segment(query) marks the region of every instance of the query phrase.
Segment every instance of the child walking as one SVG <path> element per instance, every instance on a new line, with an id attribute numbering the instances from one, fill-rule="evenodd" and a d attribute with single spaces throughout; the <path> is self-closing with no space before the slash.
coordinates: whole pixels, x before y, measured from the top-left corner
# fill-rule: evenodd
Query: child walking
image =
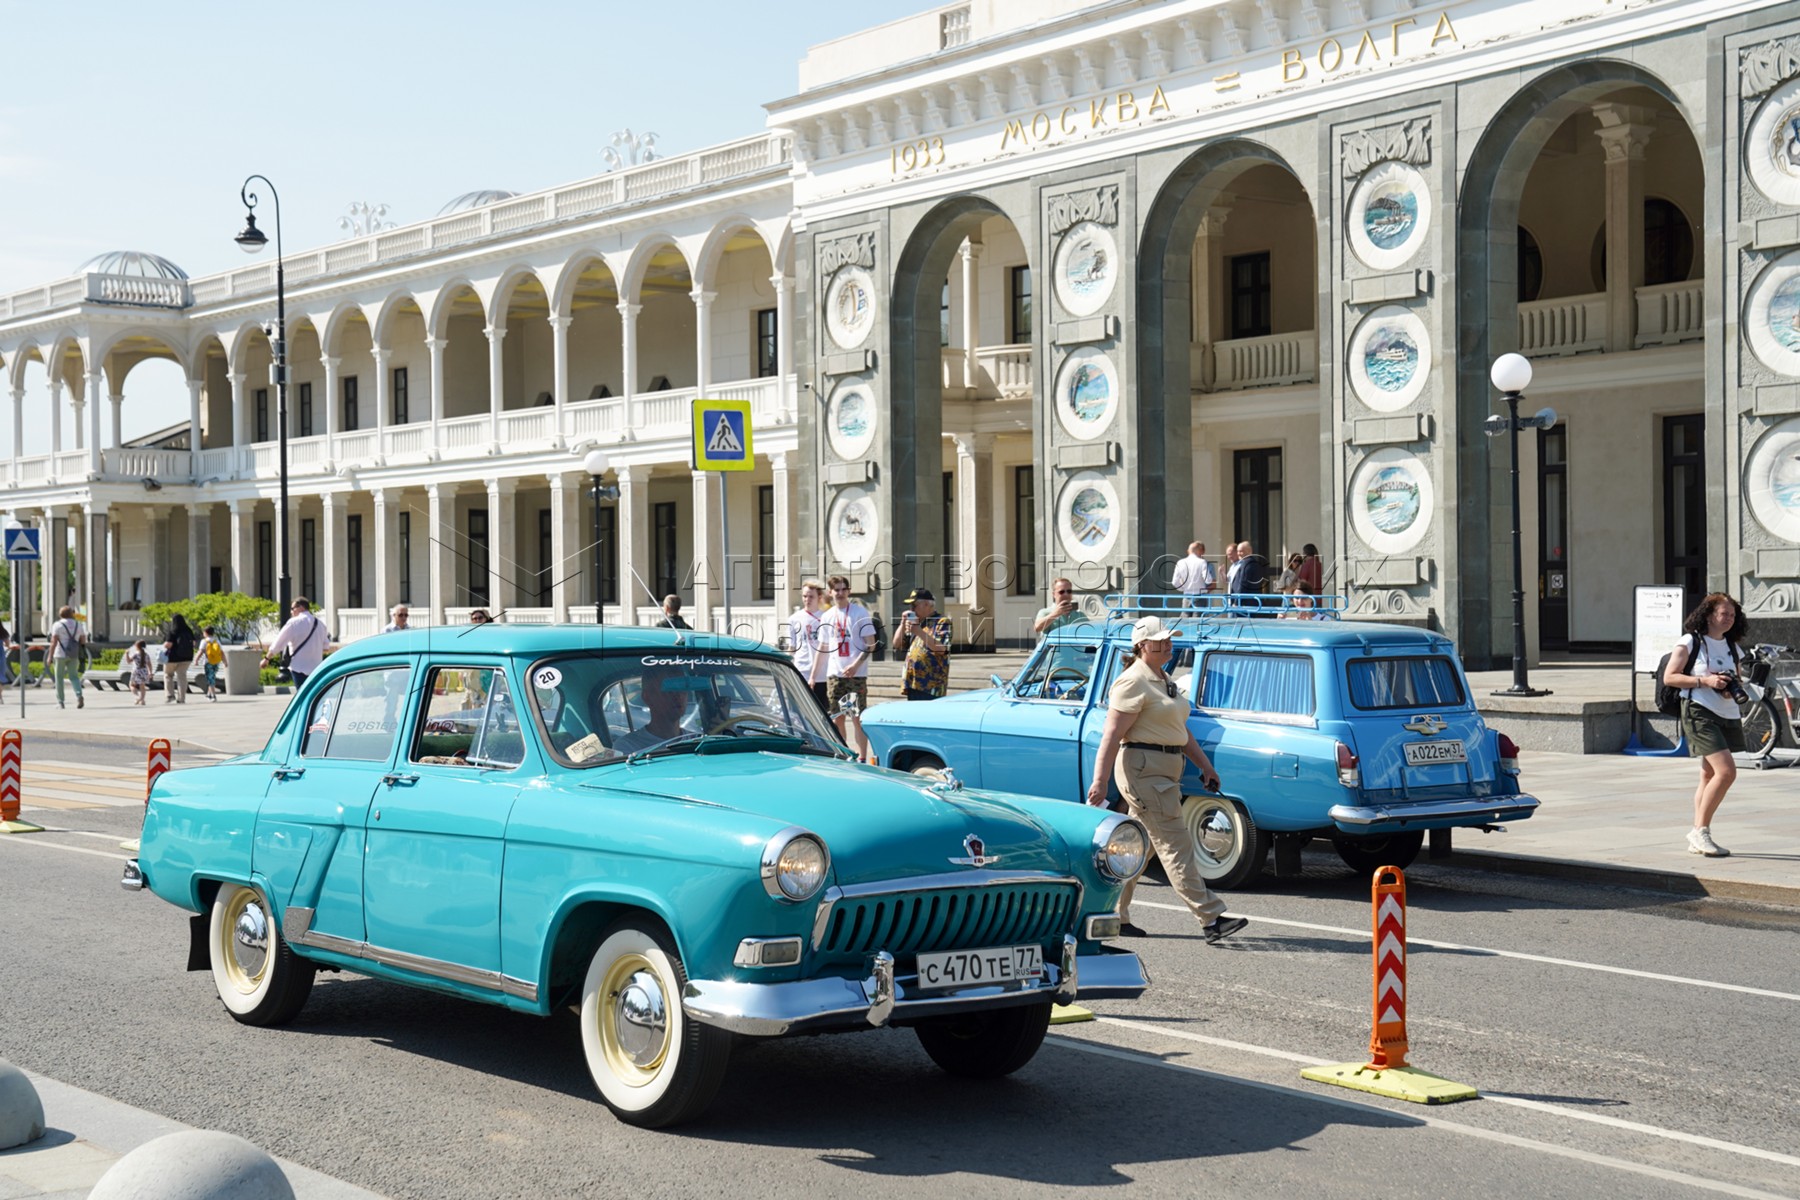
<path id="1" fill-rule="evenodd" d="M 139 640 L 128 649 L 123 657 L 126 664 L 130 669 L 129 687 L 135 697 L 134 704 L 142 707 L 145 703 L 150 680 L 151 662 L 145 641 Z"/>
<path id="2" fill-rule="evenodd" d="M 199 655 L 203 664 L 206 690 L 206 698 L 216 703 L 218 686 L 218 673 L 225 658 L 223 646 L 215 635 L 215 628 L 207 625 L 203 630 L 203 640 L 199 648 Z"/>

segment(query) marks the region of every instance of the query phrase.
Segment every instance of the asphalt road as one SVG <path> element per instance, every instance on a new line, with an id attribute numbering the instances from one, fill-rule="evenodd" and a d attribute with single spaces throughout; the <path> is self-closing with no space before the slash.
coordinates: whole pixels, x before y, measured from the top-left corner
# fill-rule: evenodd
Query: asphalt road
<path id="1" fill-rule="evenodd" d="M 1156 985 L 1142 1001 L 1096 1003 L 1100 1021 L 1057 1027 L 1039 1058 L 1010 1080 L 975 1086 L 938 1073 L 906 1030 L 741 1045 L 721 1097 L 700 1124 L 656 1134 L 619 1125 L 594 1096 L 570 1014 L 542 1020 L 350 975 L 324 975 L 299 1020 L 282 1030 L 249 1030 L 225 1016 L 206 973 L 185 973 L 186 916 L 154 897 L 119 890 L 120 839 L 136 833 L 134 808 L 60 813 L 50 833 L 0 839 L 0 1057 L 65 1082 L 201 1127 L 230 1130 L 281 1156 L 394 1197 L 919 1195 L 922 1190 L 1003 1197 L 1130 1188 L 1133 1194 L 1387 1197 L 1800 1195 L 1800 1088 L 1794 1022 L 1800 1014 L 1800 913 L 1422 866 L 1409 873 L 1411 1039 L 1415 1066 L 1481 1088 L 1482 1100 L 1428 1109 L 1301 1081 L 1302 1064 L 1363 1058 L 1370 1028 L 1369 886 L 1321 854 L 1301 877 L 1230 897 L 1253 925 L 1229 945 L 1208 948 L 1165 887 L 1142 887 L 1133 918 L 1154 935 L 1140 944 Z"/>

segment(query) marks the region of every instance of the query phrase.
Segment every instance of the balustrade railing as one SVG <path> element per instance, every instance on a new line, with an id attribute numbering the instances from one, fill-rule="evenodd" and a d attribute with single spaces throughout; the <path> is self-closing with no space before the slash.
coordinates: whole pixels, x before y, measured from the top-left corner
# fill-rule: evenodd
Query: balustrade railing
<path id="1" fill-rule="evenodd" d="M 556 435 L 556 412 L 553 407 L 545 406 L 533 409 L 502 412 L 500 416 L 500 439 L 502 444 L 509 446 L 532 441 L 548 441 Z"/>
<path id="2" fill-rule="evenodd" d="M 487 446 L 490 440 L 490 418 L 486 413 L 482 415 L 445 420 L 440 425 L 440 445 L 446 449 L 464 450 Z"/>
<path id="3" fill-rule="evenodd" d="M 1667 345 L 1704 338 L 1704 279 L 1640 287 L 1636 290 L 1637 322 L 1635 346 Z"/>
<path id="4" fill-rule="evenodd" d="M 1215 391 L 1311 382 L 1317 378 L 1317 331 L 1308 331 L 1222 341 L 1212 344 L 1213 359 L 1210 388 Z"/>
<path id="5" fill-rule="evenodd" d="M 980 347 L 976 351 L 978 375 L 975 385 L 981 395 L 1006 400 L 1030 398 L 1034 390 L 1032 347 L 1028 343 L 1002 346 Z"/>
<path id="6" fill-rule="evenodd" d="M 337 443 L 335 456 L 338 460 L 354 462 L 368 460 L 377 456 L 379 452 L 378 432 L 372 429 L 353 431 L 337 435 Z"/>
<path id="7" fill-rule="evenodd" d="M 89 455 L 85 449 L 62 451 L 54 456 L 52 471 L 56 478 L 64 482 L 86 478 L 89 470 Z M 189 464 L 187 452 L 162 452 L 178 455 L 179 467 L 169 472 L 169 478 L 177 475 L 184 480 L 188 477 Z"/>
<path id="8" fill-rule="evenodd" d="M 616 434 L 625 428 L 623 398 L 574 402 L 567 407 L 570 436 L 579 438 Z"/>
<path id="9" fill-rule="evenodd" d="M 431 448 L 431 429 L 429 424 L 416 424 L 390 428 L 387 432 L 388 457 L 423 455 Z"/>
<path id="10" fill-rule="evenodd" d="M 113 447 L 102 451 L 102 471 L 106 476 L 127 479 L 148 479 L 164 484 L 172 482 L 188 482 L 191 463 L 188 452 L 147 448 Z M 67 457 L 67 453 L 58 456 L 57 473 L 61 475 L 61 459 Z"/>
<path id="11" fill-rule="evenodd" d="M 336 608 L 335 613 L 335 626 L 332 631 L 337 641 L 341 644 L 379 633 L 386 622 L 382 610 L 370 608 Z"/>
<path id="12" fill-rule="evenodd" d="M 306 469 L 319 470 L 326 460 L 327 449 L 325 436 L 310 436 L 303 438 L 291 438 L 288 443 L 288 461 L 290 473 Z"/>
<path id="13" fill-rule="evenodd" d="M 224 480 L 237 477 L 240 458 L 238 449 L 234 447 L 219 447 L 200 451 L 197 465 L 199 478 Z"/>
<path id="14" fill-rule="evenodd" d="M 1604 350 L 1607 339 L 1607 298 L 1604 292 L 1521 303 L 1518 310 L 1520 352 L 1528 357 L 1562 356 Z"/>
<path id="15" fill-rule="evenodd" d="M 684 388 L 638 395 L 635 399 L 638 411 L 636 423 L 638 428 L 647 432 L 686 428 L 691 420 L 692 401 L 696 398 L 696 388 Z"/>

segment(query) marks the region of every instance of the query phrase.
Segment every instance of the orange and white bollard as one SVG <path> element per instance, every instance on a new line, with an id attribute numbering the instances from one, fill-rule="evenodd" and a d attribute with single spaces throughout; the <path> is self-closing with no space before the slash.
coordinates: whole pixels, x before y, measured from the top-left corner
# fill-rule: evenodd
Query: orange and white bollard
<path id="1" fill-rule="evenodd" d="M 1372 886 L 1373 993 L 1373 1024 L 1367 1062 L 1338 1064 L 1304 1069 L 1300 1074 L 1308 1080 L 1353 1088 L 1395 1098 L 1431 1105 L 1478 1097 L 1476 1089 L 1419 1070 L 1408 1064 L 1406 930 L 1405 878 L 1400 868 L 1388 866 L 1376 870 Z"/>
<path id="2" fill-rule="evenodd" d="M 21 820 L 22 792 L 22 733 L 10 729 L 0 733 L 0 834 L 43 832 L 42 827 Z"/>
<path id="3" fill-rule="evenodd" d="M 171 768 L 172 747 L 168 739 L 157 738 L 150 741 L 148 749 L 145 803 L 146 808 L 157 778 Z"/>

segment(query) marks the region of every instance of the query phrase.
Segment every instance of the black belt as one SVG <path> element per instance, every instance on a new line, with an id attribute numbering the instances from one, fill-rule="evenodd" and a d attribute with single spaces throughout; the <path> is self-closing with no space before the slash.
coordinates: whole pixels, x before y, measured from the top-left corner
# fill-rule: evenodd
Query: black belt
<path id="1" fill-rule="evenodd" d="M 1183 754 L 1186 745 L 1168 745 L 1129 741 L 1124 743 L 1125 748 L 1160 752 L 1174 754 Z"/>

